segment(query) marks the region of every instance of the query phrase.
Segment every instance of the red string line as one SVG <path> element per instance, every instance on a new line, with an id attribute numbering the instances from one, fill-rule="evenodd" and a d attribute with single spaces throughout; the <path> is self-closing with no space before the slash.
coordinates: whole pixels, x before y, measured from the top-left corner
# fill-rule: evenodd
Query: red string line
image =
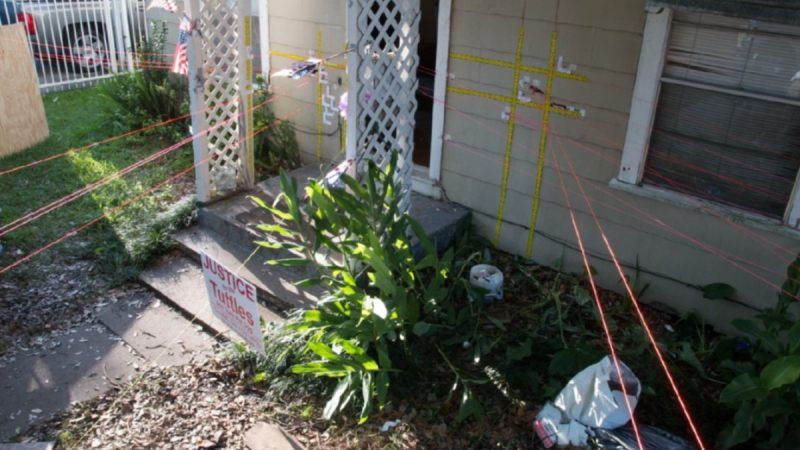
<path id="1" fill-rule="evenodd" d="M 203 164 L 209 161 L 214 155 L 209 156 L 165 180 L 155 185 L 95 218 L 81 225 L 74 228 L 55 240 L 26 255 L 18 260 L 0 269 L 0 275 L 12 270 L 27 261 L 76 235 L 82 231 L 126 207 L 136 201 L 169 183 L 193 171 L 196 166 Z M 297 114 L 302 110 L 310 107 L 310 105 L 306 104 L 294 110 L 291 114 L 290 114 L 258 130 L 249 136 L 252 137 L 262 132 L 287 120 Z"/>
<path id="2" fill-rule="evenodd" d="M 613 340 L 596 283 L 594 277 L 577 223 L 571 201 L 566 189 L 557 157 L 553 153 L 552 158 L 556 168 L 562 193 L 568 209 L 572 225 L 578 244 L 586 273 L 587 273 L 593 296 L 600 319 L 615 368 L 620 377 L 621 385 L 627 410 L 630 416 L 639 449 L 643 450 L 644 447 L 638 425 L 635 416 L 634 409 L 630 402 L 626 385 Z"/>
<path id="3" fill-rule="evenodd" d="M 695 148 L 723 159 L 736 164 L 744 168 L 762 173 L 766 176 L 770 177 L 785 183 L 793 184 L 793 180 L 788 180 L 758 166 L 754 165 L 742 160 L 738 160 L 706 146 L 701 146 L 699 142 L 690 139 L 686 137 L 654 128 L 654 132 L 671 136 Z M 725 133 L 726 136 L 746 145 L 754 145 L 758 147 L 759 143 L 745 138 L 736 133 L 731 133 L 727 130 L 717 127 L 706 125 L 707 128 L 721 133 Z M 680 113 L 683 117 L 697 121 L 703 121 L 705 117 L 681 111 L 666 105 L 659 105 L 659 108 L 666 111 Z M 436 71 L 432 69 L 420 66 L 420 70 L 431 75 L 436 75 Z M 770 147 L 760 148 L 760 150 L 773 153 L 777 150 Z M 620 87 L 613 85 L 607 85 L 616 88 Z M 613 148 L 617 144 L 612 144 Z M 593 83 L 595 86 L 599 83 Z M 606 85 L 604 82 L 600 85 Z"/>
<path id="4" fill-rule="evenodd" d="M 133 171 L 144 165 L 170 153 L 204 134 L 208 133 L 212 130 L 226 124 L 246 112 L 242 111 L 238 115 L 220 122 L 204 130 L 186 138 L 139 161 L 125 168 L 115 172 L 98 181 L 89 184 L 78 190 L 33 211 L 10 223 L 0 227 L 0 237 L 5 235 L 47 214 L 68 204 L 124 175 Z M 252 108 L 254 110 L 274 101 L 282 95 L 276 95 L 271 98 Z M 301 84 L 296 87 L 304 86 Z"/>
<path id="5" fill-rule="evenodd" d="M 581 193 L 611 258 L 642 325 L 666 377 L 674 393 L 682 411 L 701 450 L 706 449 L 693 419 L 662 353 L 638 302 L 637 298 L 607 237 L 603 227 L 585 190 L 581 181 L 577 175 L 569 155 L 564 149 L 560 138 L 556 136 L 559 150 L 566 160 L 570 175 L 577 184 L 578 188 Z"/>
<path id="6" fill-rule="evenodd" d="M 491 132 L 501 137 L 500 133 L 488 126 L 478 119 L 467 113 L 454 108 L 443 101 L 435 98 L 420 88 L 421 93 L 431 98 L 435 101 L 443 104 L 450 110 L 462 115 L 471 121 L 485 128 Z M 751 236 L 758 236 L 757 234 L 736 223 L 724 215 L 716 212 L 711 208 L 703 205 L 703 208 L 716 217 L 720 218 L 727 223 L 739 231 L 745 233 Z M 604 159 L 613 165 L 618 166 L 618 161 L 612 160 L 606 156 L 598 153 L 596 150 L 586 145 L 575 139 L 565 136 L 561 136 L 592 152 L 597 154 Z M 757 240 L 761 242 L 767 242 L 771 247 L 779 248 L 788 254 L 793 254 L 781 246 L 763 237 L 759 236 Z M 523 123 L 534 126 L 538 124 L 535 120 L 525 121 L 526 117 L 518 114 L 517 118 Z M 793 261 L 793 259 L 788 259 L 786 263 Z M 675 183 L 680 183 L 674 180 Z"/>
<path id="7" fill-rule="evenodd" d="M 194 115 L 200 113 L 206 112 L 222 105 L 223 107 L 230 102 L 223 102 L 217 105 L 210 106 L 198 111 L 188 113 L 137 129 L 133 130 L 114 136 L 74 149 L 69 150 L 11 168 L 0 170 L 0 176 L 6 175 L 66 156 L 115 141 L 123 138 L 138 134 L 176 122 Z M 309 82 L 305 81 L 297 87 L 304 86 Z"/>

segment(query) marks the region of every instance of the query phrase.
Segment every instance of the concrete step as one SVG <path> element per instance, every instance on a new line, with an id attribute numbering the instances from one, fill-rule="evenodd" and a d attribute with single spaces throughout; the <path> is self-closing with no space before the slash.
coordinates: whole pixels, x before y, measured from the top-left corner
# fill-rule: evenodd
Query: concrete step
<path id="1" fill-rule="evenodd" d="M 195 317 L 197 323 L 205 328 L 215 335 L 228 339 L 236 339 L 235 335 L 232 330 L 214 315 L 211 309 L 202 272 L 198 263 L 184 256 L 170 256 L 164 258 L 150 268 L 142 272 L 139 277 L 141 281 L 159 294 L 182 311 L 185 316 L 190 318 Z M 284 319 L 279 314 L 263 305 L 259 305 L 261 316 L 266 322 L 281 321 Z"/>
<path id="2" fill-rule="evenodd" d="M 228 242 L 247 248 L 251 247 L 253 242 L 263 238 L 263 234 L 255 229 L 255 225 L 275 223 L 271 214 L 254 204 L 250 197 L 254 196 L 259 198 L 271 205 L 281 191 L 279 177 L 273 177 L 258 184 L 252 191 L 237 194 L 205 206 L 198 211 L 198 225 L 204 229 L 225 237 Z M 311 178 L 316 178 L 320 176 L 320 169 L 314 166 L 305 166 L 288 173 L 297 180 L 300 188 Z M 284 257 L 290 257 L 287 253 Z"/>
<path id="3" fill-rule="evenodd" d="M 281 312 L 299 308 L 305 309 L 315 307 L 322 292 L 319 288 L 298 288 L 295 283 L 315 276 L 315 271 L 308 267 L 287 268 L 279 266 L 266 265 L 267 260 L 286 257 L 283 252 L 256 246 L 252 241 L 246 246 L 240 246 L 228 236 L 224 236 L 203 228 L 198 225 L 176 233 L 173 237 L 186 254 L 199 263 L 201 252 L 206 254 L 252 283 L 257 288 L 258 301 L 274 311 Z"/>

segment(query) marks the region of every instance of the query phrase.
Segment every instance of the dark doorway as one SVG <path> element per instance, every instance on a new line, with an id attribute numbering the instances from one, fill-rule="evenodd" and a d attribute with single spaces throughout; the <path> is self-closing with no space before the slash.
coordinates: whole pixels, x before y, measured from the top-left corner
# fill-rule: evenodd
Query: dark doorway
<path id="1" fill-rule="evenodd" d="M 421 0 L 421 14 L 419 30 L 420 40 L 418 51 L 420 60 L 417 74 L 419 83 L 419 87 L 416 97 L 418 106 L 415 117 L 415 125 L 413 162 L 418 165 L 428 167 L 430 163 L 430 156 L 431 134 L 433 115 L 433 98 L 436 64 L 439 0 Z"/>

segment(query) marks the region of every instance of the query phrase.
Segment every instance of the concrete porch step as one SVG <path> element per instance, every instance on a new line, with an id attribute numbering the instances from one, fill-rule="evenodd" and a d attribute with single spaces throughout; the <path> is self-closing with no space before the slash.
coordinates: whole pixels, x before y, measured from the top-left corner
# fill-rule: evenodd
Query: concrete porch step
<path id="1" fill-rule="evenodd" d="M 233 332 L 213 314 L 210 305 L 203 275 L 198 263 L 184 256 L 168 255 L 153 266 L 139 274 L 140 281 L 158 293 L 182 311 L 184 315 L 190 318 L 195 317 L 196 322 L 212 333 L 228 339 L 236 338 Z M 282 317 L 277 313 L 262 305 L 259 305 L 261 316 L 266 322 L 283 321 Z"/>
<path id="2" fill-rule="evenodd" d="M 174 238 L 186 255 L 199 263 L 201 253 L 205 253 L 252 283 L 256 287 L 259 301 L 272 310 L 280 312 L 298 308 L 314 308 L 322 291 L 314 288 L 306 289 L 296 287 L 295 283 L 315 276 L 314 270 L 306 267 L 287 268 L 265 264 L 267 260 L 286 257 L 288 255 L 257 246 L 251 240 L 248 246 L 240 246 L 228 235 L 223 236 L 200 226 L 194 226 L 175 234 Z"/>

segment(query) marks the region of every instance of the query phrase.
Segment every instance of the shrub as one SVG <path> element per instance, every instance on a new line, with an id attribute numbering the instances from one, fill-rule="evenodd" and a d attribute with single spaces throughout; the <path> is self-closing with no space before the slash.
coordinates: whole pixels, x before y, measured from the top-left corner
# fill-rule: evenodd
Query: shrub
<path id="1" fill-rule="evenodd" d="M 397 159 L 395 154 L 384 171 L 370 161 L 362 184 L 347 176 L 342 177 L 347 189 L 332 189 L 314 181 L 305 188 L 306 202 L 299 197 L 297 181 L 280 174 L 283 192 L 272 206 L 259 202 L 276 217 L 278 223 L 259 226 L 268 238 L 258 244 L 269 249 L 294 252 L 293 256 L 269 262 L 290 267 L 313 265 L 319 275 L 300 284 L 307 286 L 318 284 L 324 286 L 325 294 L 317 308 L 304 313 L 287 326 L 308 338 L 306 348 L 317 359 L 292 366 L 292 372 L 334 378 L 339 380 L 324 410 L 324 417 L 329 418 L 349 405 L 360 403 L 359 421 L 364 422 L 376 406 L 383 408 L 390 386 L 390 374 L 399 372 L 393 358 L 408 351 L 408 342 L 417 336 L 426 335 L 438 325 L 423 319 L 443 314 L 443 308 L 466 283 L 462 278 L 453 277 L 454 251 L 449 249 L 441 258 L 418 222 L 398 210 L 399 187 L 394 180 Z M 471 392 L 466 391 L 462 406 L 467 412 L 477 413 Z M 423 257 L 416 261 L 412 248 L 415 241 L 423 248 Z"/>
<path id="2" fill-rule="evenodd" d="M 141 42 L 139 49 L 139 58 L 137 62 L 143 69 L 116 76 L 102 84 L 103 93 L 119 105 L 124 119 L 131 127 L 142 127 L 184 115 L 189 112 L 189 95 L 186 77 L 172 73 L 161 66 L 164 62 L 163 58 L 166 35 L 166 24 L 162 22 L 158 25 L 153 21 L 150 38 Z M 190 117 L 176 122 L 165 130 L 187 132 Z"/>
<path id="3" fill-rule="evenodd" d="M 750 441 L 762 448 L 795 448 L 800 438 L 800 429 L 796 426 L 800 421 L 800 321 L 792 309 L 800 292 L 800 256 L 790 266 L 776 305 L 761 312 L 755 319 L 735 319 L 732 324 L 747 337 L 738 344 L 739 355 L 722 362 L 722 367 L 729 370 L 735 376 L 720 394 L 720 402 L 736 408 L 734 420 L 723 432 L 720 439 L 720 447 L 727 448 Z"/>

